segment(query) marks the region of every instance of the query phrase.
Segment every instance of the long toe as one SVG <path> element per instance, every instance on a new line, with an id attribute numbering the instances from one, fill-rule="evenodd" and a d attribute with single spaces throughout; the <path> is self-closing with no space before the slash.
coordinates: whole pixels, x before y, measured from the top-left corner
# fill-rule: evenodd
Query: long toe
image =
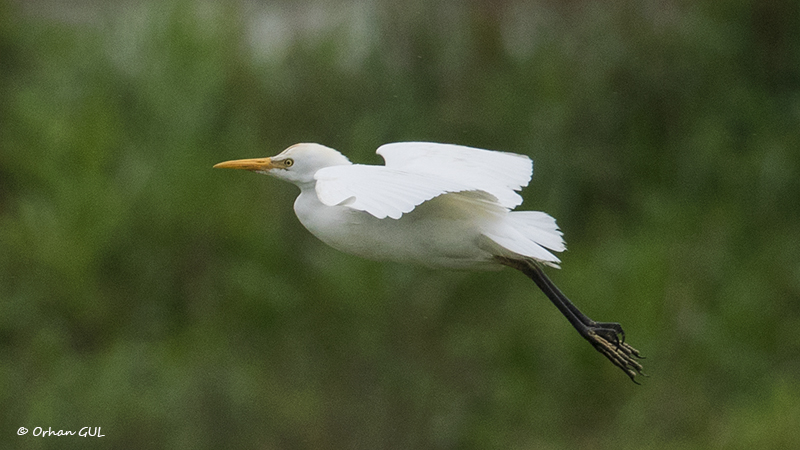
<path id="1" fill-rule="evenodd" d="M 627 375 L 636 383 L 639 384 L 635 379 L 636 375 L 642 375 L 647 376 L 643 372 L 643 367 L 633 358 L 642 358 L 638 350 L 626 343 L 611 342 L 601 335 L 590 329 L 585 338 L 590 341 L 596 350 L 602 354 Z"/>

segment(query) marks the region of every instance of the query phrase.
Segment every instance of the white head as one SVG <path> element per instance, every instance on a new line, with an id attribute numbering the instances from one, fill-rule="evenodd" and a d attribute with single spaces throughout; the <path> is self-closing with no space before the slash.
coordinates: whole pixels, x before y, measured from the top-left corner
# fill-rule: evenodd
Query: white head
<path id="1" fill-rule="evenodd" d="M 319 144 L 309 143 L 300 143 L 289 147 L 279 154 L 270 158 L 258 158 L 227 161 L 215 165 L 214 168 L 227 168 L 248 170 L 273 176 L 290 182 L 302 188 L 315 183 L 314 174 L 321 168 L 338 165 L 347 165 L 352 164 L 345 156 L 333 149 Z"/>

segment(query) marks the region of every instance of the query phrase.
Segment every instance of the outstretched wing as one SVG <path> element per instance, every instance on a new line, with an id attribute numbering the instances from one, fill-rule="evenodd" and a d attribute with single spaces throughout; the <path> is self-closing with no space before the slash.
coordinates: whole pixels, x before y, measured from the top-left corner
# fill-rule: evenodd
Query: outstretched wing
<path id="1" fill-rule="evenodd" d="M 386 167 L 421 174 L 425 174 L 469 185 L 475 190 L 485 191 L 497 198 L 500 204 L 511 210 L 522 203 L 522 197 L 515 192 L 528 185 L 533 171 L 533 163 L 527 156 L 511 153 L 493 151 L 457 145 L 420 142 L 389 143 L 378 148 L 377 153 L 383 157 L 386 162 Z"/>
<path id="2" fill-rule="evenodd" d="M 497 200 L 498 205 L 511 209 L 521 204 L 522 199 L 515 191 L 528 184 L 532 173 L 532 162 L 525 156 L 447 144 L 425 143 L 413 143 L 384 144 L 377 151 L 386 161 L 386 166 L 352 165 L 331 166 L 321 169 L 315 174 L 317 195 L 322 203 L 330 206 L 341 205 L 367 212 L 380 219 L 388 217 L 398 219 L 422 203 L 445 193 L 469 191 L 484 191 Z"/>
<path id="3" fill-rule="evenodd" d="M 388 217 L 398 219 L 424 202 L 445 193 L 472 190 L 469 186 L 432 176 L 391 169 L 383 166 L 359 165 L 355 164 L 328 167 L 320 170 L 315 174 L 317 195 L 321 202 L 329 206 L 340 205 L 367 212 L 380 219 Z"/>

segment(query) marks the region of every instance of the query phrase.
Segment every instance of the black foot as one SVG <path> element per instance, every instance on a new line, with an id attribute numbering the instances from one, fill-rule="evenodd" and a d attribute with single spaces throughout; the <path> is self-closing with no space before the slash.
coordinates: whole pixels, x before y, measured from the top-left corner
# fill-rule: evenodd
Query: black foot
<path id="1" fill-rule="evenodd" d="M 647 376 L 642 372 L 643 368 L 636 360 L 643 358 L 637 349 L 624 342 L 624 335 L 619 324 L 609 324 L 617 326 L 611 327 L 604 323 L 598 323 L 599 327 L 587 327 L 583 335 L 594 347 L 599 352 L 612 362 L 616 366 L 620 368 L 634 383 L 639 384 L 634 377 L 637 375 Z"/>
<path id="2" fill-rule="evenodd" d="M 622 345 L 625 341 L 625 333 L 622 327 L 619 323 L 611 322 L 596 322 L 589 320 L 583 324 L 592 329 L 600 336 L 606 340 L 615 344 L 616 345 Z"/>

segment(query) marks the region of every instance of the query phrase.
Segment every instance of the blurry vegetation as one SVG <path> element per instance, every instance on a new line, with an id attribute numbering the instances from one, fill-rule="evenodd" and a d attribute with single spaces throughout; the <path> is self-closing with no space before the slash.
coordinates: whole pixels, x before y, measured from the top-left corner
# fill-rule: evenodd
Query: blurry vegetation
<path id="1" fill-rule="evenodd" d="M 0 2 L 0 424 L 0 448 L 577 448 L 618 449 L 797 448 L 800 442 L 800 17 L 797 1 L 731 2 L 428 2 L 276 3 L 240 2 Z M 557 217 L 569 244 L 562 271 L 549 271 L 557 283 L 593 318 L 623 322 L 630 342 L 648 356 L 643 386 L 635 386 L 580 338 L 529 280 L 517 273 L 459 273 L 363 261 L 325 247 L 302 228 L 290 208 L 296 188 L 264 177 L 210 170 L 224 159 L 273 155 L 295 142 L 314 141 L 339 149 L 358 162 L 379 163 L 376 146 L 401 139 L 449 142 L 528 154 L 536 163 L 524 208 L 545 210 Z M 17 437 L 18 426 L 71 430 L 100 425 L 104 439 Z"/>

